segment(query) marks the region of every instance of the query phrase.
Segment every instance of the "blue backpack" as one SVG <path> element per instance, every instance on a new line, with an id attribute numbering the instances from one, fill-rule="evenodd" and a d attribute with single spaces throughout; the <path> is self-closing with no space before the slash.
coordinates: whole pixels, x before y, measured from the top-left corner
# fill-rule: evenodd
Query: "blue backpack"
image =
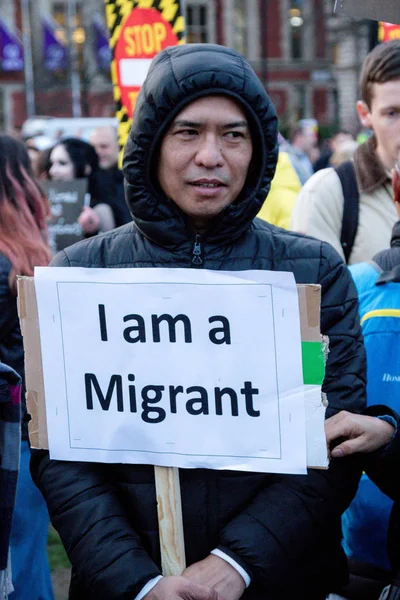
<path id="1" fill-rule="evenodd" d="M 383 285 L 376 285 L 380 276 L 379 267 L 373 263 L 361 263 L 350 267 L 359 295 L 359 311 L 367 357 L 367 404 L 371 405 L 384 403 L 400 413 L 400 284 L 392 281 Z M 391 570 L 387 554 L 387 539 L 389 520 L 393 502 L 385 495 L 363 473 L 355 499 L 342 517 L 343 545 L 347 556 L 383 569 Z"/>

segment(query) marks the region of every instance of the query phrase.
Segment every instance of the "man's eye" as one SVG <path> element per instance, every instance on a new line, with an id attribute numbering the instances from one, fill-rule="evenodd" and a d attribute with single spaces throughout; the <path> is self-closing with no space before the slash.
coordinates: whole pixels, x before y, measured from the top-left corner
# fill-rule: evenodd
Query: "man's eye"
<path id="1" fill-rule="evenodd" d="M 184 129 L 182 130 L 178 130 L 176 133 L 182 136 L 187 137 L 191 137 L 197 135 L 197 131 L 194 129 Z"/>
<path id="2" fill-rule="evenodd" d="M 242 132 L 236 131 L 230 131 L 232 132 L 228 132 L 225 134 L 228 139 L 239 139 L 244 138 L 244 134 Z"/>

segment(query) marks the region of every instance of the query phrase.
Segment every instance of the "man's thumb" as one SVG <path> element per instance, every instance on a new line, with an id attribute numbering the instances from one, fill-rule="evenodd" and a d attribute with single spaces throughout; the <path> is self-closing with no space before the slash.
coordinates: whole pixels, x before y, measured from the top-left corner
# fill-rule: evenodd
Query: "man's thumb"
<path id="1" fill-rule="evenodd" d="M 188 600 L 223 600 L 223 598 L 219 595 L 217 591 L 210 587 L 195 583 L 196 582 L 191 582 L 190 593 Z"/>
<path id="2" fill-rule="evenodd" d="M 361 450 L 359 446 L 357 439 L 348 440 L 335 447 L 331 452 L 331 456 L 334 458 L 339 458 L 350 455 Z"/>

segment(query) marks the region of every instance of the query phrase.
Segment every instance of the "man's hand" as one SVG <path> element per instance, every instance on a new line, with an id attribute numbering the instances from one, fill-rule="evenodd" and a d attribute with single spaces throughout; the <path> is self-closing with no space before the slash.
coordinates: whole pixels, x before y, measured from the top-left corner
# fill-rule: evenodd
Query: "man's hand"
<path id="1" fill-rule="evenodd" d="M 225 600 L 218 593 L 218 592 L 208 585 L 201 585 L 184 577 L 169 576 L 161 579 L 158 582 L 149 593 L 145 596 L 143 600 Z"/>
<path id="2" fill-rule="evenodd" d="M 100 221 L 96 211 L 89 207 L 85 206 L 82 211 L 78 219 L 78 222 L 82 229 L 85 234 L 89 234 L 96 233 L 99 228 Z"/>
<path id="3" fill-rule="evenodd" d="M 333 449 L 330 453 L 333 458 L 345 456 L 358 452 L 372 452 L 389 443 L 394 433 L 394 427 L 388 423 L 376 417 L 353 414 L 346 411 L 342 411 L 325 421 L 325 431 L 328 448 L 329 449 L 332 442 L 338 438 L 344 438 L 346 439 Z"/>
<path id="4" fill-rule="evenodd" d="M 238 600 L 242 595 L 245 589 L 245 584 L 243 579 L 236 569 L 227 562 L 220 558 L 211 554 L 203 560 L 189 566 L 183 573 L 183 577 L 187 578 L 197 583 L 210 586 L 219 593 L 224 600 Z"/>

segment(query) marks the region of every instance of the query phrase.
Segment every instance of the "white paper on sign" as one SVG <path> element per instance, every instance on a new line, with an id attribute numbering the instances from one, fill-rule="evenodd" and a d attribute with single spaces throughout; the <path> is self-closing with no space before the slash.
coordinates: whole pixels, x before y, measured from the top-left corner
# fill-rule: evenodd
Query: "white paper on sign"
<path id="1" fill-rule="evenodd" d="M 52 459 L 149 464 L 187 468 L 229 469 L 261 472 L 306 473 L 305 421 L 298 300 L 294 277 L 289 273 L 258 271 L 230 272 L 184 269 L 97 269 L 40 267 L 34 271 L 40 325 L 50 454 Z"/>

